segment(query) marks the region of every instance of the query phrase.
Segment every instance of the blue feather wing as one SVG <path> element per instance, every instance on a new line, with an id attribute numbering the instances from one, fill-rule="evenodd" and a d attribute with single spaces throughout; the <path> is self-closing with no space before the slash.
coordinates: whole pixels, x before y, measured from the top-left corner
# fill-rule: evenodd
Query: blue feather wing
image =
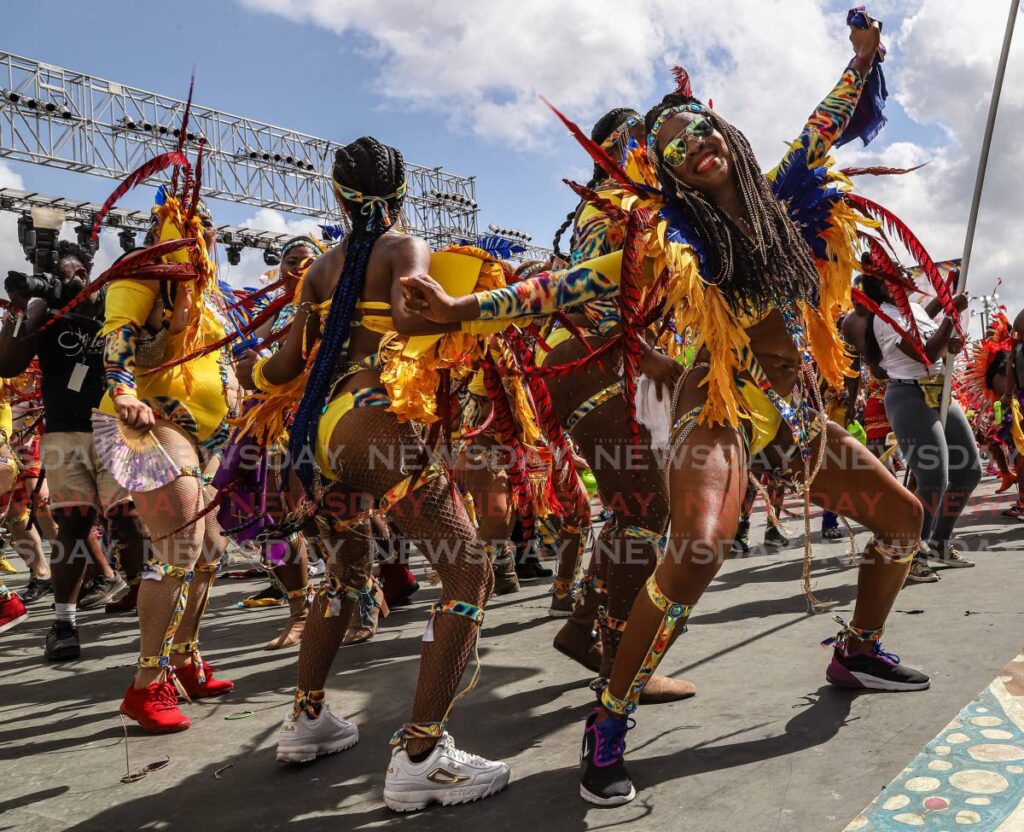
<path id="1" fill-rule="evenodd" d="M 830 227 L 833 207 L 843 198 L 842 189 L 828 179 L 828 169 L 825 165 L 811 168 L 806 165 L 807 147 L 800 147 L 789 154 L 777 170 L 772 185 L 773 194 L 785 205 L 790 217 L 797 226 L 816 259 L 826 259 L 826 244 L 821 235 Z"/>

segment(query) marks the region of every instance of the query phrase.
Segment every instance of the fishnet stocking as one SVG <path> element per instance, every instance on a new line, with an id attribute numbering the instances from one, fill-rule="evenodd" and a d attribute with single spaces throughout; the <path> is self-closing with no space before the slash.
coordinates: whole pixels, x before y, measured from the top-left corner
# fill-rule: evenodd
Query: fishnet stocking
<path id="1" fill-rule="evenodd" d="M 313 600 L 303 634 L 299 653 L 297 687 L 303 691 L 323 690 L 349 621 L 356 605 L 344 596 L 339 596 L 340 608 L 337 614 L 325 615 L 330 602 L 325 592 L 319 592 Z M 358 576 L 359 565 L 367 559 L 369 544 L 366 528 L 361 525 L 329 540 L 322 540 L 320 545 L 330 572 L 344 585 L 361 587 L 366 581 Z"/>
<path id="2" fill-rule="evenodd" d="M 391 510 L 390 517 L 404 539 L 412 543 L 429 560 L 442 579 L 441 603 L 461 601 L 483 608 L 493 589 L 493 573 L 484 548 L 448 476 L 442 475 L 417 488 Z M 412 425 L 400 423 L 395 416 L 377 407 L 353 410 L 342 419 L 331 438 L 334 468 L 348 489 L 371 495 L 378 500 L 415 470 L 415 460 L 424 446 Z M 422 643 L 419 678 L 410 722 L 438 722 L 444 719 L 477 641 L 478 625 L 461 615 L 441 614 L 433 619 L 433 640 Z M 434 740 L 410 740 L 407 745 L 411 755 L 430 749 Z"/>
<path id="3" fill-rule="evenodd" d="M 200 556 L 208 516 L 176 533 L 173 533 L 205 507 L 205 499 L 199 478 L 183 475 L 167 485 L 153 491 L 132 494 L 140 518 L 151 533 L 151 557 L 184 569 L 192 569 Z M 140 656 L 160 655 L 166 631 L 174 615 L 182 583 L 171 576 L 164 576 L 159 580 L 141 580 L 138 598 L 138 609 L 140 632 Z M 181 431 L 164 421 L 158 421 L 152 432 L 179 468 L 197 467 L 200 462 L 194 445 Z M 162 676 L 162 669 L 139 667 L 136 676 L 136 687 L 144 687 Z"/>

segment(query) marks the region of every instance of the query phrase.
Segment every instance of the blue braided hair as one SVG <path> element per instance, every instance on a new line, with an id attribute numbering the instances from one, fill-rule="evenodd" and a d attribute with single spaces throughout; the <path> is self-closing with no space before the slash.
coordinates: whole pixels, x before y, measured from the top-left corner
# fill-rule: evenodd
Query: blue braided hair
<path id="1" fill-rule="evenodd" d="M 366 197 L 388 197 L 386 213 L 378 210 L 363 211 L 364 204 L 353 202 L 339 196 L 343 206 L 352 218 L 352 229 L 346 241 L 345 262 L 332 297 L 331 307 L 321 333 L 321 343 L 291 429 L 289 445 L 289 455 L 296 474 L 307 494 L 312 497 L 316 469 L 313 455 L 320 418 L 327 404 L 333 377 L 346 349 L 356 304 L 362 293 L 368 264 L 374 245 L 399 215 L 403 197 L 397 194 L 405 178 L 404 159 L 397 149 L 384 145 L 371 137 L 363 137 L 336 151 L 332 175 L 337 183 Z"/>

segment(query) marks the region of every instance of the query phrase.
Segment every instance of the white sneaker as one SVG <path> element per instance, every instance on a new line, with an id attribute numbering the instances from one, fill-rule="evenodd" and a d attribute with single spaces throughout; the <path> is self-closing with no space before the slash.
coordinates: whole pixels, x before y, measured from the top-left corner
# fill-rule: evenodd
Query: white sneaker
<path id="1" fill-rule="evenodd" d="M 300 711 L 296 718 L 291 712 L 285 719 L 278 734 L 277 761 L 285 763 L 302 763 L 312 761 L 318 757 L 335 753 L 348 749 L 358 743 L 359 735 L 357 726 L 334 715 L 325 702 L 318 718 L 312 720 L 305 711 Z"/>
<path id="2" fill-rule="evenodd" d="M 496 794 L 509 783 L 510 769 L 507 763 L 491 761 L 457 749 L 451 736 L 445 732 L 430 755 L 420 763 L 413 763 L 403 747 L 399 747 L 393 750 L 385 781 L 384 802 L 392 811 L 405 812 L 421 810 L 433 802 L 449 805 L 471 802 Z"/>

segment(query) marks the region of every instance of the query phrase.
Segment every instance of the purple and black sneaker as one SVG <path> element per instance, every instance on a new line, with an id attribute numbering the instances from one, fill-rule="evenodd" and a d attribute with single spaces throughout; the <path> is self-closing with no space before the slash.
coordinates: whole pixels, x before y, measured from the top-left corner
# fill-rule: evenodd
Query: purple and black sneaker
<path id="1" fill-rule="evenodd" d="M 848 652 L 843 644 L 843 639 L 838 639 L 834 644 L 832 660 L 826 671 L 826 678 L 829 683 L 839 687 L 896 692 L 916 691 L 930 688 L 930 678 L 918 670 L 902 665 L 898 656 L 885 652 L 877 641 L 871 650 Z"/>
<path id="2" fill-rule="evenodd" d="M 581 754 L 581 768 L 580 795 L 586 801 L 598 806 L 619 806 L 632 801 L 637 793 L 623 762 L 626 732 L 632 727 L 631 720 L 611 716 L 599 722 L 598 717 L 604 712 L 600 706 L 592 710 L 586 722 Z"/>

